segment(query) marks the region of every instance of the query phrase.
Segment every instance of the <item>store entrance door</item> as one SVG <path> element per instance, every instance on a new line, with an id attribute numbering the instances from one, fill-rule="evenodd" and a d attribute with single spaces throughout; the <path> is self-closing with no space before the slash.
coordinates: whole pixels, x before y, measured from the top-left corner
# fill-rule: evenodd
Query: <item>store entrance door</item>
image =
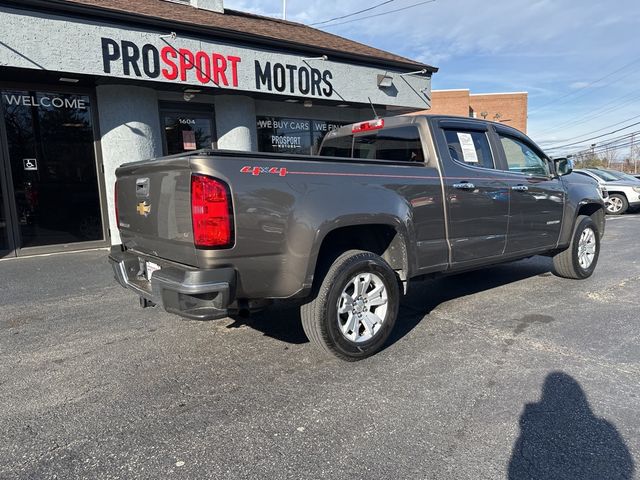
<path id="1" fill-rule="evenodd" d="M 6 173 L 5 185 L 8 191 L 0 209 L 0 224 L 12 222 L 12 236 L 5 234 L 8 249 L 14 250 L 14 255 L 40 253 L 105 245 L 105 233 L 100 190 L 97 169 L 92 102 L 90 95 L 17 89 L 1 89 L 4 157 L 2 168 Z M 0 226 L 0 243 L 3 234 Z"/>
<path id="2" fill-rule="evenodd" d="M 216 148 L 216 143 L 213 105 L 197 105 L 163 104 L 161 108 L 161 114 L 164 130 L 164 138 L 165 154 L 170 155 L 206 148 Z"/>
<path id="3" fill-rule="evenodd" d="M 0 164 L 0 259 L 10 254 L 10 247 L 9 240 L 10 236 L 9 231 L 9 221 L 7 209 L 7 204 L 8 202 L 6 197 L 7 193 L 6 182 L 6 176 L 4 172 L 3 165 Z"/>

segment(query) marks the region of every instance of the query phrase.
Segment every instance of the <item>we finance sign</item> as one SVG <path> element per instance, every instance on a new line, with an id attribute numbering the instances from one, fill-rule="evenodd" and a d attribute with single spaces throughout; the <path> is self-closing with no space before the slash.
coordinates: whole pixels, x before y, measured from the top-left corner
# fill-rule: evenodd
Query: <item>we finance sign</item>
<path id="1" fill-rule="evenodd" d="M 184 83 L 195 83 L 203 85 L 297 95 L 331 98 L 335 92 L 332 84 L 333 74 L 329 69 L 320 69 L 308 66 L 276 61 L 255 59 L 247 62 L 241 54 L 229 54 L 214 50 L 195 50 L 188 48 L 178 48 L 168 44 L 160 48 L 150 43 L 139 45 L 131 41 L 101 37 L 103 72 L 109 75 L 116 71 L 127 77 L 144 78 L 152 80 L 161 78 L 167 81 L 178 81 Z"/>

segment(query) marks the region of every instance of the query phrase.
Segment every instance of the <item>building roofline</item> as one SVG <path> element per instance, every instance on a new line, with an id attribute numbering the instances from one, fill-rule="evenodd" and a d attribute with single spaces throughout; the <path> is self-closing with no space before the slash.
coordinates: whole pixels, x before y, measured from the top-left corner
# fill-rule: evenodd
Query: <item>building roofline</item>
<path id="1" fill-rule="evenodd" d="M 470 89 L 466 88 L 468 89 L 432 89 L 432 93 L 439 92 L 454 92 L 463 91 L 470 92 Z"/>
<path id="2" fill-rule="evenodd" d="M 338 59 L 353 61 L 360 64 L 413 70 L 417 68 L 426 69 L 429 76 L 438 71 L 437 67 L 408 59 L 404 60 L 387 59 L 361 53 L 355 53 L 279 39 L 267 36 L 212 26 L 204 26 L 178 20 L 171 20 L 149 15 L 135 15 L 129 12 L 93 5 L 71 2 L 63 0 L 8 0 L 4 3 L 19 9 L 26 10 L 31 9 L 46 10 L 57 13 L 75 14 L 79 16 L 99 18 L 115 22 L 152 26 L 170 31 L 180 31 L 209 36 L 215 35 L 221 38 L 239 41 L 263 47 L 281 49 L 287 47 L 299 52 L 328 55 Z M 227 9 L 235 15 L 249 17 L 317 30 L 303 24 Z M 322 31 L 325 35 L 332 35 L 357 44 L 358 42 L 326 32 Z M 382 52 L 398 57 L 398 55 L 380 50 Z"/>
<path id="3" fill-rule="evenodd" d="M 504 92 L 484 93 L 478 93 L 470 94 L 470 96 L 483 96 L 504 95 L 528 95 L 528 92 L 524 91 L 519 91 L 517 92 Z"/>

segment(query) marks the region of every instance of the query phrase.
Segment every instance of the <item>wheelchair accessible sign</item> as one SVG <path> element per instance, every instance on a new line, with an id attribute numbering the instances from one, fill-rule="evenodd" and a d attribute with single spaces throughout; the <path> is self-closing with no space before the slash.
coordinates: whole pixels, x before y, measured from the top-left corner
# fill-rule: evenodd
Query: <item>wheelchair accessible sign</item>
<path id="1" fill-rule="evenodd" d="M 38 169 L 37 164 L 37 160 L 34 158 L 26 158 L 24 159 L 23 160 L 23 166 L 25 171 L 37 171 Z"/>

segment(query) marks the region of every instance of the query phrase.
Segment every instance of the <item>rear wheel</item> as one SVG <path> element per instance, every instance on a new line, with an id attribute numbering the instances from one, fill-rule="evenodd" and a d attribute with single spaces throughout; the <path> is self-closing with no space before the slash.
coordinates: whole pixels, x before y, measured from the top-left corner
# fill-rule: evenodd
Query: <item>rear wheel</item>
<path id="1" fill-rule="evenodd" d="M 599 257 L 600 247 L 600 237 L 597 225 L 589 216 L 579 216 L 576 221 L 570 247 L 559 253 L 553 257 L 553 262 L 555 273 L 559 276 L 566 278 L 577 279 L 584 279 L 590 277 L 595 269 Z"/>
<path id="2" fill-rule="evenodd" d="M 372 355 L 381 349 L 391 333 L 398 313 L 400 291 L 395 271 L 380 257 L 370 252 L 350 250 L 338 257 L 329 269 L 320 286 L 316 298 L 301 308 L 302 327 L 310 341 L 323 350 L 344 360 L 355 361 Z"/>
<path id="3" fill-rule="evenodd" d="M 625 196 L 621 194 L 610 194 L 606 207 L 607 213 L 614 215 L 620 215 L 626 212 L 628 208 L 628 202 Z"/>

